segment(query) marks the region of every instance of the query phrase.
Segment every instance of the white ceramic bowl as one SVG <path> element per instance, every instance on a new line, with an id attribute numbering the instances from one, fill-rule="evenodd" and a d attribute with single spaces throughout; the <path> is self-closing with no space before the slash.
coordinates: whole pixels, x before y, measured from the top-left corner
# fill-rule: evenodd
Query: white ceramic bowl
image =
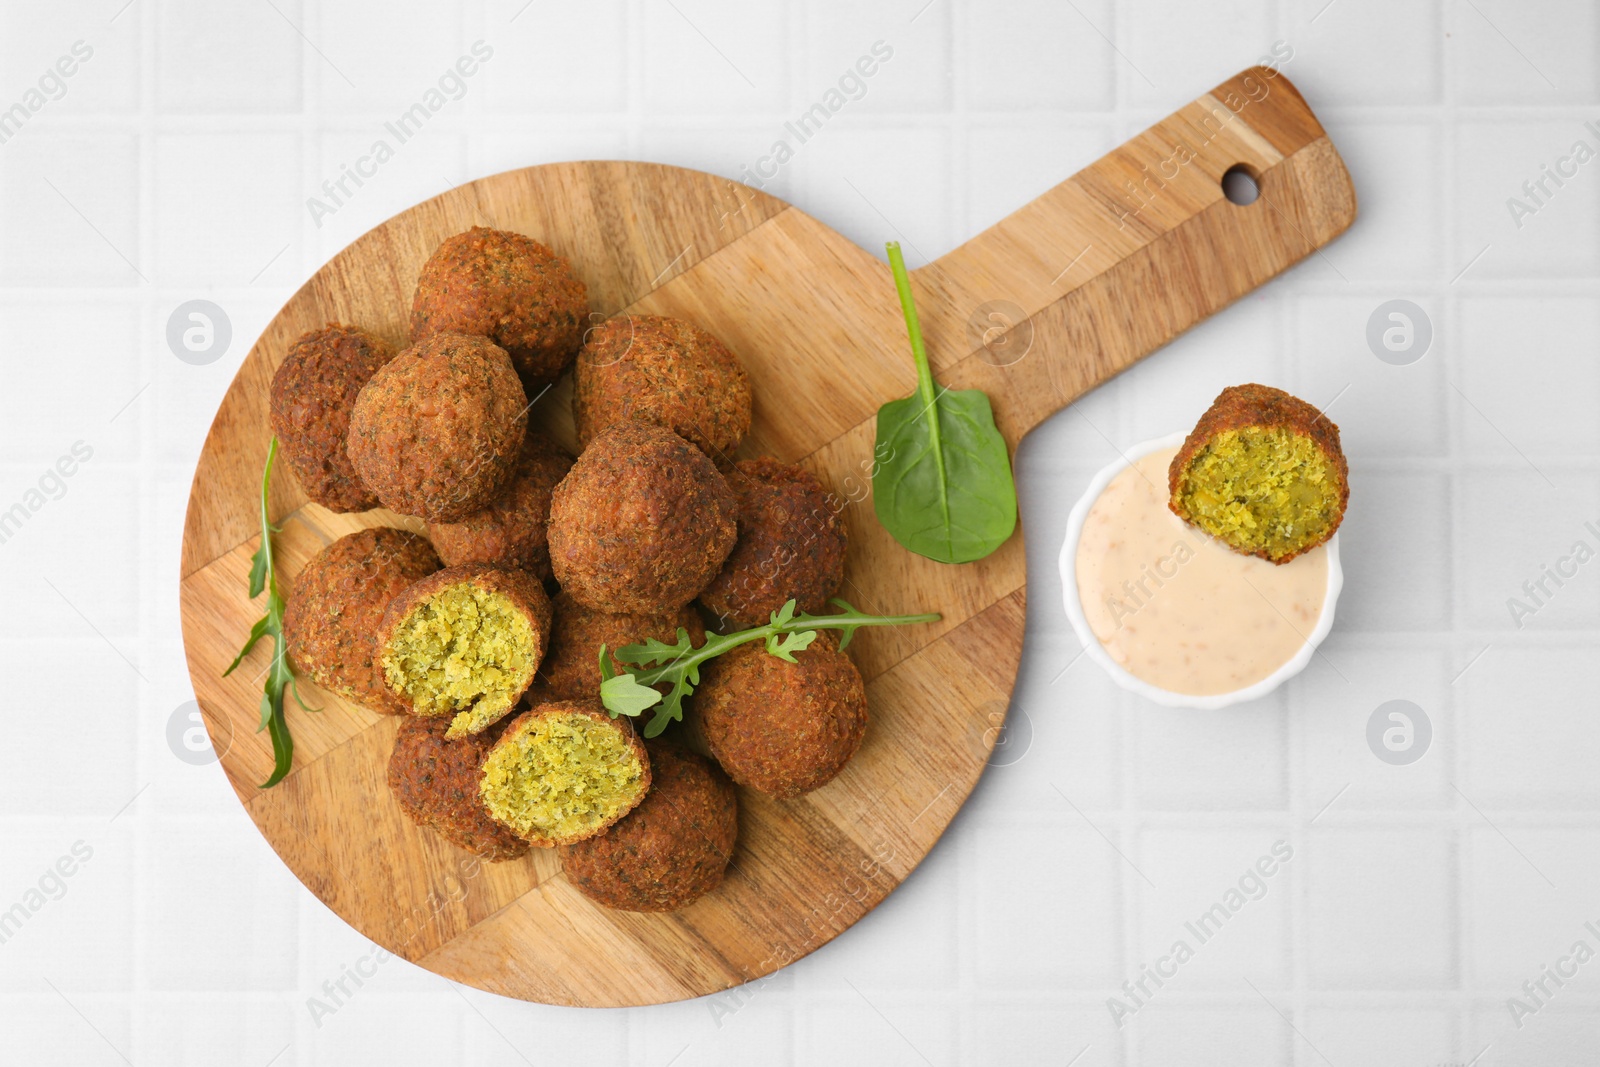
<path id="1" fill-rule="evenodd" d="M 1179 693 L 1156 686 L 1137 677 L 1115 662 L 1093 633 L 1082 606 L 1076 575 L 1076 558 L 1083 527 L 1090 509 L 1113 478 L 1139 459 L 1160 449 L 1179 447 L 1187 435 L 1180 433 L 1138 444 L 1126 451 L 1126 456 L 1100 471 L 1071 511 L 1059 563 L 1062 576 L 1066 612 L 1075 633 L 1089 658 L 1095 661 L 1120 686 L 1162 706 L 1208 710 L 1217 709 L 1266 696 L 1306 667 L 1333 625 L 1337 600 L 1343 584 L 1337 532 L 1326 544 L 1328 565 L 1327 584 L 1323 608 L 1317 624 L 1296 655 L 1263 680 L 1235 691 L 1203 696 Z"/>

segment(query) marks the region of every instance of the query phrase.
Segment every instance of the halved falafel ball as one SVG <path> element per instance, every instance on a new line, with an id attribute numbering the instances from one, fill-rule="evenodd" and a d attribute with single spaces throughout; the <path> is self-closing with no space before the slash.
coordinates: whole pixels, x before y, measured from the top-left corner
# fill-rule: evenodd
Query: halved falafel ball
<path id="1" fill-rule="evenodd" d="M 746 372 L 739 360 L 717 338 L 686 321 L 670 317 L 622 315 L 607 320 L 591 330 L 574 368 L 573 410 L 580 444 L 586 446 L 604 428 L 619 421 L 639 420 L 667 427 L 690 441 L 715 460 L 725 461 L 750 429 L 753 399 Z"/>
<path id="2" fill-rule="evenodd" d="M 336 512 L 358 512 L 378 507 L 378 497 L 363 484 L 345 450 L 352 410 L 360 391 L 380 367 L 393 358 L 396 352 L 387 342 L 357 327 L 334 323 L 305 333 L 294 342 L 274 373 L 270 389 L 270 425 L 303 490 L 311 500 Z"/>
<path id="3" fill-rule="evenodd" d="M 1225 388 L 1190 433 L 1169 467 L 1170 511 L 1239 552 L 1282 564 L 1329 540 L 1340 526 L 1348 500 L 1348 466 L 1341 448 L 1338 427 L 1312 405 L 1281 390 L 1257 383 Z"/>
<path id="4" fill-rule="evenodd" d="M 491 503 L 511 479 L 526 433 L 526 396 L 505 352 L 484 338 L 453 333 L 438 333 L 402 352 L 376 372 L 357 397 L 350 424 L 348 454 L 359 476 L 387 508 L 434 522 L 456 522 Z"/>
<path id="5" fill-rule="evenodd" d="M 693 606 L 681 608 L 676 613 L 654 614 L 609 613 L 586 607 L 563 591 L 553 599 L 553 618 L 548 651 L 538 672 L 553 694 L 563 699 L 595 699 L 601 684 L 598 656 L 600 645 L 605 644 L 611 653 L 622 646 L 643 643 L 652 638 L 669 643 L 676 642 L 678 628 L 686 629 L 696 647 L 705 641 L 705 628 Z M 613 655 L 612 664 L 619 674 L 623 670 Z"/>
<path id="6" fill-rule="evenodd" d="M 725 774 L 709 759 L 675 744 L 654 740 L 646 743 L 652 774 L 651 788 L 640 805 L 603 834 L 560 847 L 560 856 L 567 879 L 589 898 L 609 908 L 639 912 L 666 912 L 684 907 L 720 886 L 735 847 L 738 828 L 737 792 Z"/>
<path id="7" fill-rule="evenodd" d="M 375 711 L 388 714 L 400 711 L 374 668 L 376 634 L 390 601 L 414 583 L 441 568 L 432 546 L 420 535 L 393 528 L 369 528 L 344 536 L 322 550 L 294 577 L 287 599 L 283 623 L 290 661 L 319 685 Z"/>
<path id="8" fill-rule="evenodd" d="M 485 336 L 507 352 L 530 395 L 556 380 L 571 362 L 581 346 L 588 321 L 587 290 L 566 260 L 533 238 L 514 232 L 477 227 L 445 239 L 422 267 L 414 297 L 410 324 L 413 344 L 444 330 Z"/>
<path id="9" fill-rule="evenodd" d="M 522 839 L 542 848 L 571 843 L 599 834 L 636 807 L 651 787 L 650 759 L 630 719 L 613 720 L 596 701 L 555 701 L 533 707 L 514 718 L 482 762 L 478 792 L 492 818 Z"/>
<path id="10" fill-rule="evenodd" d="M 478 790 L 481 762 L 495 740 L 494 731 L 449 741 L 445 736 L 447 725 L 442 719 L 409 719 L 400 726 L 387 771 L 388 786 L 406 815 L 419 826 L 434 830 L 452 844 L 495 863 L 524 855 L 530 846 L 494 821 L 484 806 Z"/>
<path id="11" fill-rule="evenodd" d="M 692 601 L 721 567 L 736 538 L 736 501 L 725 480 L 705 454 L 672 431 L 647 423 L 617 422 L 598 434 L 553 493 L 548 537 L 553 573 L 563 589 L 579 602 L 601 611 L 652 614 L 669 614 Z"/>
<path id="12" fill-rule="evenodd" d="M 511 484 L 487 506 L 453 523 L 430 523 L 427 533 L 447 567 L 474 562 L 498 563 L 526 570 L 545 580 L 551 576 L 547 539 L 547 524 L 551 494 L 573 464 L 573 457 L 544 433 L 528 429 Z"/>
<path id="13" fill-rule="evenodd" d="M 790 663 L 767 652 L 761 641 L 741 645 L 706 664 L 703 683 L 694 694 L 694 706 L 701 732 L 714 757 L 736 783 L 779 798 L 795 798 L 831 782 L 860 746 L 867 728 L 867 707 L 864 682 L 852 661 L 838 649 L 834 631 L 824 631 Z"/>
<path id="14" fill-rule="evenodd" d="M 391 602 L 378 629 L 376 665 L 389 692 L 409 713 L 423 718 L 453 716 L 446 735 L 450 739 L 480 733 L 510 712 L 533 682 L 548 639 L 551 617 L 550 602 L 539 580 L 526 572 L 489 564 L 471 564 L 443 569 L 409 587 Z"/>
<path id="15" fill-rule="evenodd" d="M 722 569 L 700 595 L 700 600 L 717 618 L 717 629 L 726 630 L 761 625 L 790 599 L 796 599 L 799 612 L 822 613 L 843 580 L 847 535 L 840 509 L 818 479 L 806 469 L 765 457 L 737 462 L 725 477 L 738 500 L 738 538 Z"/>

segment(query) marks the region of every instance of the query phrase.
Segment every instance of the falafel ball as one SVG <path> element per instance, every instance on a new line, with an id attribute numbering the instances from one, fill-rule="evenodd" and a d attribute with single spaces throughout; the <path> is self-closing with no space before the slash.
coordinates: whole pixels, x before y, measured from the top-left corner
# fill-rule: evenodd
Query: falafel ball
<path id="1" fill-rule="evenodd" d="M 720 340 L 689 322 L 670 317 L 622 315 L 605 321 L 591 331 L 574 367 L 573 410 L 580 443 L 585 447 L 604 428 L 619 421 L 638 420 L 664 426 L 690 441 L 715 460 L 724 461 L 751 428 L 752 394 L 745 368 Z"/>
<path id="2" fill-rule="evenodd" d="M 529 845 L 495 822 L 489 815 L 477 791 L 481 762 L 495 740 L 491 733 L 452 740 L 445 739 L 446 723 L 441 719 L 409 719 L 400 726 L 387 771 L 388 786 L 406 815 L 419 826 L 436 831 L 452 844 L 492 862 L 514 859 L 528 852 Z"/>
<path id="3" fill-rule="evenodd" d="M 378 498 L 361 481 L 345 450 L 352 410 L 358 394 L 375 372 L 396 355 L 390 344 L 358 327 L 331 323 L 321 329 L 306 332 L 294 342 L 274 373 L 270 388 L 270 425 L 305 494 L 313 501 L 335 512 L 358 512 L 378 507 Z"/>
<path id="4" fill-rule="evenodd" d="M 393 528 L 369 528 L 344 536 L 323 549 L 293 578 L 285 609 L 283 625 L 291 662 L 320 686 L 375 711 L 390 714 L 400 711 L 374 668 L 377 629 L 391 600 L 417 581 L 439 570 L 441 565 L 431 545 L 420 535 Z"/>
<path id="5" fill-rule="evenodd" d="M 534 239 L 518 233 L 478 227 L 443 240 L 421 269 L 413 302 L 411 329 L 413 344 L 444 330 L 485 336 L 507 351 L 530 396 L 555 380 L 572 362 L 581 345 L 588 322 L 587 289 L 564 258 Z"/>
<path id="6" fill-rule="evenodd" d="M 598 701 L 555 701 L 532 707 L 512 720 L 483 760 L 478 792 L 491 817 L 518 837 L 540 848 L 572 843 L 601 833 L 636 807 L 651 787 L 652 773 L 646 750 L 630 719 L 611 719 Z"/>
<path id="7" fill-rule="evenodd" d="M 847 535 L 841 512 L 818 479 L 806 469 L 765 457 L 737 462 L 726 478 L 738 501 L 738 540 L 719 573 L 700 594 L 700 600 L 717 618 L 719 631 L 762 625 L 791 598 L 797 601 L 797 610 L 814 614 L 824 611 L 843 580 Z"/>
<path id="8" fill-rule="evenodd" d="M 1169 466 L 1169 509 L 1176 515 L 1243 554 L 1283 564 L 1330 539 L 1340 526 L 1349 497 L 1348 470 L 1337 427 L 1312 405 L 1281 390 L 1257 383 L 1224 388 L 1185 440 Z"/>
<path id="9" fill-rule="evenodd" d="M 487 506 L 453 523 L 430 523 L 428 535 L 447 567 L 473 562 L 492 562 L 525 569 L 543 580 L 552 577 L 546 535 L 551 493 L 573 464 L 573 456 L 543 433 L 528 429 L 511 484 Z"/>
<path id="10" fill-rule="evenodd" d="M 553 600 L 553 619 L 548 650 L 538 673 L 551 692 L 561 699 L 594 699 L 602 682 L 598 660 L 599 647 L 603 644 L 612 652 L 625 645 L 640 644 L 652 638 L 669 643 L 676 642 L 678 628 L 685 629 L 696 647 L 705 640 L 705 627 L 691 605 L 676 612 L 656 615 L 602 612 L 585 606 L 563 591 Z M 612 655 L 612 664 L 619 674 L 623 669 Z"/>
<path id="11" fill-rule="evenodd" d="M 614 613 L 668 614 L 691 602 L 718 571 L 736 538 L 736 500 L 723 477 L 705 454 L 672 431 L 648 423 L 620 421 L 599 432 L 552 494 L 548 540 L 554 577 L 573 598 L 592 608 Z"/>
<path id="12" fill-rule="evenodd" d="M 715 759 L 736 783 L 779 798 L 793 798 L 817 789 L 833 779 L 861 745 L 868 724 L 865 684 L 853 662 L 838 647 L 834 631 L 825 631 L 791 663 L 769 653 L 760 641 L 743 644 L 706 664 L 703 684 L 695 691 L 694 704 L 701 732 Z"/>
<path id="13" fill-rule="evenodd" d="M 446 737 L 453 740 L 467 734 L 478 734 L 509 713 L 532 684 L 547 643 L 551 619 L 550 602 L 539 579 L 521 570 L 480 563 L 442 569 L 410 586 L 390 603 L 378 628 L 376 665 L 390 694 L 409 713 L 423 718 L 453 716 Z"/>
<path id="14" fill-rule="evenodd" d="M 603 834 L 560 847 L 560 857 L 567 879 L 589 898 L 609 908 L 639 912 L 666 912 L 684 907 L 720 886 L 735 847 L 738 825 L 736 790 L 723 772 L 707 758 L 675 744 L 654 740 L 646 743 L 652 774 L 651 788 L 640 805 Z"/>
<path id="15" fill-rule="evenodd" d="M 357 397 L 350 423 L 348 453 L 356 472 L 387 508 L 434 522 L 456 522 L 490 504 L 512 478 L 526 434 L 526 396 L 506 353 L 484 338 L 456 333 L 438 333 L 402 352 L 376 372 Z"/>

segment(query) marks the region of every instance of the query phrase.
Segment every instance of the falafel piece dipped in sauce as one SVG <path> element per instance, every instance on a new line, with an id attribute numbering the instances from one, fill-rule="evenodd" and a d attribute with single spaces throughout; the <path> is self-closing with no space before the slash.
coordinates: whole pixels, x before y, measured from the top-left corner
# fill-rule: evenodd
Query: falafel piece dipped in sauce
<path id="1" fill-rule="evenodd" d="M 541 243 L 523 234 L 476 226 L 442 241 L 423 266 L 414 295 L 410 326 L 413 344 L 445 331 L 485 336 L 507 352 L 530 397 L 556 380 L 571 363 L 582 344 L 589 314 L 586 288 L 566 260 Z"/>
<path id="2" fill-rule="evenodd" d="M 550 692 L 560 699 L 595 699 L 602 683 L 598 659 L 601 644 L 607 647 L 615 672 L 622 673 L 623 667 L 613 654 L 619 648 L 653 639 L 668 643 L 676 642 L 678 629 L 687 630 L 695 647 L 705 640 L 705 628 L 692 604 L 673 613 L 658 615 L 602 612 L 585 606 L 563 591 L 553 599 L 553 619 L 548 649 L 538 673 Z"/>
<path id="3" fill-rule="evenodd" d="M 1341 449 L 1338 427 L 1312 405 L 1281 390 L 1255 383 L 1224 388 L 1175 454 L 1169 468 L 1170 511 L 1239 552 L 1282 565 L 1331 538 L 1341 524 L 1348 498 L 1348 466 Z"/>
<path id="4" fill-rule="evenodd" d="M 726 463 L 751 427 L 752 393 L 744 366 L 720 340 L 689 322 L 671 317 L 620 315 L 604 321 L 591 331 L 574 367 L 573 411 L 580 444 L 585 447 L 604 429 L 618 421 L 637 420 L 665 426 L 691 442 L 720 464 Z"/>
<path id="5" fill-rule="evenodd" d="M 530 428 L 527 432 L 515 472 L 509 486 L 487 506 L 452 523 L 430 523 L 427 534 L 447 567 L 476 562 L 496 563 L 526 570 L 543 580 L 551 577 L 547 540 L 547 524 L 551 494 L 573 464 L 573 457 L 546 435 Z"/>
<path id="6" fill-rule="evenodd" d="M 653 782 L 642 803 L 605 833 L 559 849 L 562 866 L 569 881 L 587 897 L 608 908 L 639 912 L 664 912 L 680 909 L 716 889 L 722 882 L 735 847 L 738 829 L 737 791 L 720 768 L 705 757 L 672 743 L 653 740 L 646 742 Z"/>
<path id="7" fill-rule="evenodd" d="M 491 819 L 477 790 L 481 762 L 498 735 L 493 731 L 452 741 L 445 738 L 447 723 L 441 719 L 407 719 L 399 728 L 387 772 L 387 785 L 407 816 L 420 827 L 434 830 L 452 844 L 494 863 L 519 857 L 529 850 L 528 844 Z"/>
<path id="8" fill-rule="evenodd" d="M 377 632 L 390 601 L 417 581 L 439 570 L 441 564 L 430 544 L 419 535 L 393 528 L 369 528 L 344 536 L 320 551 L 293 579 L 284 613 L 284 630 L 291 662 L 320 686 L 380 713 L 391 714 L 401 710 L 373 669 Z"/>
<path id="9" fill-rule="evenodd" d="M 347 454 L 346 445 L 351 416 L 358 394 L 374 374 L 397 353 L 387 342 L 358 327 L 332 323 L 304 334 L 294 342 L 275 371 L 270 388 L 270 425 L 301 487 L 311 500 L 335 512 L 357 512 L 379 507 L 379 498 L 363 484 Z"/>
<path id="10" fill-rule="evenodd" d="M 778 798 L 794 798 L 822 787 L 837 775 L 862 744 L 867 726 L 867 705 L 864 681 L 850 658 L 838 649 L 836 632 L 823 629 L 813 643 L 790 662 L 768 653 L 761 641 L 740 645 L 705 665 L 703 681 L 693 697 L 699 729 L 716 760 L 737 784 Z"/>
<path id="11" fill-rule="evenodd" d="M 509 483 L 518 461 L 526 433 L 526 396 L 506 353 L 485 338 L 456 333 L 439 333 L 409 348 L 379 369 L 358 394 L 351 418 L 348 445 L 349 458 L 363 481 L 389 509 L 435 522 L 456 522 L 489 505 Z"/>
<path id="12" fill-rule="evenodd" d="M 670 430 L 648 423 L 619 421 L 597 434 L 553 493 L 548 538 L 553 572 L 562 589 L 584 605 L 607 613 L 672 614 L 695 598 L 719 570 L 736 541 L 736 500 L 726 481 L 703 452 Z"/>
<path id="13" fill-rule="evenodd" d="M 738 538 L 720 572 L 700 594 L 700 602 L 717 618 L 716 628 L 722 631 L 762 625 L 790 599 L 796 599 L 799 612 L 822 614 L 842 582 L 848 534 L 839 507 L 817 478 L 806 469 L 765 457 L 737 462 L 725 477 L 738 500 Z"/>
<path id="14" fill-rule="evenodd" d="M 480 733 L 509 713 L 531 686 L 546 646 L 551 622 L 551 605 L 540 581 L 526 572 L 484 563 L 443 569 L 409 587 L 391 602 L 378 629 L 375 666 L 390 694 L 410 714 L 424 718 L 452 717 L 445 736 L 450 739 Z"/>
<path id="15" fill-rule="evenodd" d="M 534 706 L 513 719 L 482 761 L 478 792 L 491 817 L 518 837 L 540 848 L 573 843 L 603 832 L 638 806 L 652 785 L 651 765 L 642 741 L 629 719 L 612 719 L 597 700 L 549 702 Z"/>

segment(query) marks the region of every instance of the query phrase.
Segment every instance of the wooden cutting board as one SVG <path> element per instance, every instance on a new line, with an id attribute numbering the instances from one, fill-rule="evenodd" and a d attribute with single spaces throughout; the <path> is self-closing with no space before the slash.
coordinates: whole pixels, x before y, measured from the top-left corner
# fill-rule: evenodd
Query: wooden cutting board
<path id="1" fill-rule="evenodd" d="M 885 898 L 931 849 L 983 771 L 1008 706 L 1024 637 L 1025 560 L 1021 532 L 981 563 L 945 566 L 905 552 L 876 523 L 869 494 L 875 409 L 916 384 L 902 319 L 886 264 L 798 210 L 750 188 L 704 173 L 635 162 L 539 165 L 474 181 L 410 209 L 364 235 L 317 272 L 264 330 L 225 397 L 205 443 L 191 492 L 183 545 L 181 605 L 189 672 L 216 750 L 242 804 L 281 858 L 319 898 L 375 943 L 448 978 L 512 997 L 569 1005 L 638 1005 L 709 994 L 770 973 L 834 938 Z M 868 686 L 872 720 L 864 747 L 834 783 L 795 802 L 742 794 L 740 845 L 723 888 L 675 915 L 635 915 L 604 910 L 577 894 L 547 850 L 514 862 L 483 866 L 405 820 L 383 783 L 396 724 L 307 684 L 314 715 L 290 706 L 295 768 L 278 788 L 258 790 L 273 768 L 269 738 L 255 730 L 266 644 L 229 679 L 220 676 L 262 606 L 245 598 L 249 559 L 257 544 L 257 485 L 269 438 L 266 397 L 273 370 L 296 335 L 334 320 L 362 325 L 403 346 L 417 271 L 440 240 L 477 223 L 531 234 L 571 260 L 601 315 L 625 311 L 683 316 L 712 331 L 745 361 L 755 390 L 755 423 L 740 455 L 770 454 L 811 467 L 850 501 L 846 599 L 877 613 L 941 611 L 940 624 L 860 631 L 853 649 Z M 1257 67 L 1234 77 L 911 277 L 936 375 L 945 386 L 986 390 L 1009 446 L 1063 406 L 1330 241 L 1349 226 L 1357 209 L 1348 173 L 1313 114 L 1286 78 Z M 365 525 L 421 525 L 383 511 L 341 517 L 308 502 L 285 468 L 272 486 L 281 573 L 291 578 L 324 543 Z M 564 381 L 535 404 L 531 417 L 571 446 L 569 387 Z M 1237 165 L 1257 179 L 1262 196 L 1247 207 L 1225 200 L 1220 178 Z"/>

